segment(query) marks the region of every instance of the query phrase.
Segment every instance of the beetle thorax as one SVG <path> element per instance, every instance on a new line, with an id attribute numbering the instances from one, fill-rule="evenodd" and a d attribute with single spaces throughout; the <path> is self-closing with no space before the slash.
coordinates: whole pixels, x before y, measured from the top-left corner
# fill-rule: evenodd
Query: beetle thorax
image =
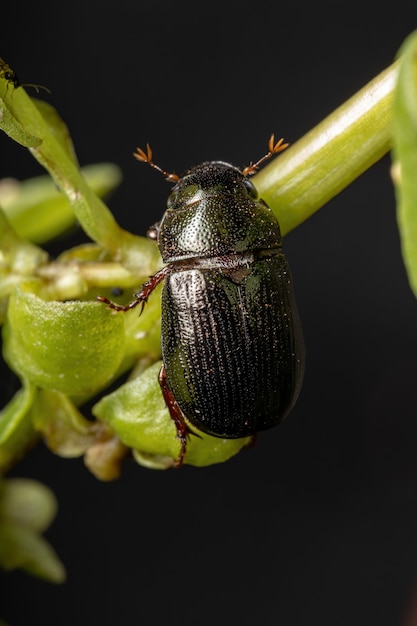
<path id="1" fill-rule="evenodd" d="M 278 248 L 281 243 L 280 233 L 278 223 L 271 210 L 261 201 L 256 198 L 256 190 L 247 178 L 234 166 L 221 162 L 209 162 L 192 169 L 174 187 L 168 201 L 168 208 L 161 222 L 158 240 L 160 250 L 164 261 L 169 262 L 189 258 L 197 258 L 233 254 L 259 249 Z"/>

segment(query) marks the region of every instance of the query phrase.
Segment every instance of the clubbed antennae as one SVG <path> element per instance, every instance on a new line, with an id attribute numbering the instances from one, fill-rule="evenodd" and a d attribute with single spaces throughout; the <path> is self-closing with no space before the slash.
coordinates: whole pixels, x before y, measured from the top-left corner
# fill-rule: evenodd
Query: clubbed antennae
<path id="1" fill-rule="evenodd" d="M 146 148 L 146 152 L 142 149 L 138 147 L 133 155 L 137 160 L 146 163 L 164 175 L 165 179 L 170 182 L 177 182 L 180 177 L 176 174 L 167 172 L 153 162 L 152 157 L 152 150 L 149 144 L 147 142 Z"/>
<path id="2" fill-rule="evenodd" d="M 253 175 L 262 164 L 269 159 L 275 154 L 284 150 L 289 146 L 289 143 L 284 143 L 284 139 L 280 138 L 275 144 L 274 134 L 272 134 L 269 140 L 268 147 L 268 153 L 266 154 L 255 163 L 251 163 L 246 167 L 242 170 L 242 174 L 246 176 Z"/>

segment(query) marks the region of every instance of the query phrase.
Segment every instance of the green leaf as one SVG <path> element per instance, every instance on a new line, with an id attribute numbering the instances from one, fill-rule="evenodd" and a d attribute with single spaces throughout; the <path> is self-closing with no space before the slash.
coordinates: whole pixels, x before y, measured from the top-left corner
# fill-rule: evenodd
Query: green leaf
<path id="1" fill-rule="evenodd" d="M 8 113 L 7 117 L 0 118 L 0 128 L 15 138 L 18 133 L 38 138 L 41 142 L 29 148 L 32 154 L 49 173 L 58 187 L 66 196 L 78 220 L 89 237 L 101 245 L 111 256 L 124 264 L 128 270 L 137 273 L 139 267 L 145 276 L 153 273 L 158 256 L 154 242 L 133 235 L 120 227 L 107 207 L 93 191 L 80 172 L 65 125 L 50 105 L 29 98 L 24 89 L 9 89 L 8 81 L 0 80 L 0 92 L 2 87 Z M 14 123 L 14 135 L 9 132 L 11 123 Z"/>
<path id="2" fill-rule="evenodd" d="M 60 192 L 49 176 L 40 176 L 22 182 L 12 179 L 5 179 L 0 182 L 0 205 L 3 209 L 17 235 L 36 243 L 43 243 L 64 232 L 76 223 L 76 217 L 67 197 Z M 95 193 L 102 197 L 106 195 L 116 187 L 121 181 L 121 173 L 119 168 L 112 164 L 103 163 L 84 167 L 80 171 Z"/>
<path id="3" fill-rule="evenodd" d="M 180 451 L 180 445 L 176 435 L 176 429 L 173 421 L 170 417 L 157 382 L 161 361 L 151 366 L 139 377 L 121 386 L 114 392 L 101 399 L 92 409 L 94 415 L 108 424 L 124 444 L 136 450 L 135 458 L 142 464 L 148 467 L 163 469 L 172 466 Z M 250 443 L 251 437 L 231 440 L 215 438 L 197 431 L 199 436 L 191 435 L 188 442 L 185 463 L 197 466 L 209 465 L 226 461 Z"/>
<path id="4" fill-rule="evenodd" d="M 85 419 L 68 397 L 60 392 L 48 389 L 39 390 L 32 412 L 32 421 L 36 431 L 41 432 L 44 441 L 50 450 L 62 457 L 71 458 L 83 455 L 94 440 L 94 424 L 90 421 Z"/>
<path id="5" fill-rule="evenodd" d="M 22 389 L 19 390 L 12 399 L 0 412 L 0 474 L 3 474 L 18 461 L 23 457 L 26 452 L 37 440 L 38 436 L 33 427 L 31 417 L 31 410 L 36 394 L 36 388 L 31 384 L 24 380 Z"/>
<path id="6" fill-rule="evenodd" d="M 158 286 L 154 291 L 148 301 L 142 314 L 140 315 L 138 309 L 123 313 L 118 313 L 124 317 L 126 333 L 126 338 L 124 360 L 119 371 L 120 374 L 129 369 L 136 363 L 140 363 L 143 358 L 147 359 L 149 365 L 149 359 L 153 362 L 161 357 L 161 341 L 160 337 L 161 327 L 161 302 L 160 298 L 161 286 Z"/>
<path id="7" fill-rule="evenodd" d="M 85 453 L 84 462 L 86 466 L 97 479 L 104 481 L 110 481 L 119 478 L 122 471 L 122 466 L 123 462 L 130 452 L 128 447 L 124 445 L 114 433 L 108 425 L 101 422 L 96 422 L 95 429 L 96 436 L 95 440 Z"/>
<path id="8" fill-rule="evenodd" d="M 0 128 L 11 138 L 18 143 L 26 147 L 33 147 L 38 145 L 43 141 L 39 138 L 25 131 L 24 127 L 20 124 L 8 107 L 4 100 L 0 99 Z"/>
<path id="9" fill-rule="evenodd" d="M 75 396 L 94 393 L 108 383 L 121 363 L 124 351 L 125 335 L 123 316 L 112 313 L 107 307 L 95 302 L 47 302 L 31 293 L 17 289 L 10 298 L 8 320 L 4 330 L 5 357 L 10 367 L 40 387 L 53 389 Z"/>
<path id="10" fill-rule="evenodd" d="M 4 212 L 0 209 L 0 264 L 2 267 L 0 271 L 0 278 L 8 272 L 14 272 L 23 275 L 30 275 L 40 264 L 45 263 L 48 257 L 47 253 L 32 243 L 21 238 L 14 230 L 7 218 Z M 7 291 L 1 283 L 0 288 L 0 297 L 3 297 Z"/>
<path id="11" fill-rule="evenodd" d="M 400 50 L 401 61 L 394 103 L 394 118 L 393 122 L 394 134 L 394 160 L 393 177 L 395 186 L 397 202 L 397 217 L 401 239 L 402 252 L 410 283 L 413 292 L 417 297 L 417 30 L 407 38 Z"/>
<path id="12" fill-rule="evenodd" d="M 4 569 L 8 571 L 16 569 L 21 569 L 32 575 L 54 583 L 60 583 L 64 582 L 66 577 L 65 568 L 52 547 L 43 537 L 23 527 L 9 525 L 0 523 L 0 564 Z"/>
<path id="13" fill-rule="evenodd" d="M 20 478 L 15 478 L 0 482 L 0 565 L 4 570 L 22 569 L 34 575 L 45 579 L 51 582 L 60 583 L 65 580 L 65 569 L 53 549 L 40 535 L 48 528 L 55 517 L 57 510 L 57 505 L 55 497 L 51 490 L 37 481 Z"/>
<path id="14" fill-rule="evenodd" d="M 57 504 L 55 496 L 49 488 L 37 481 L 25 478 L 8 478 L 10 479 L 0 481 L 0 520 L 4 523 L 12 525 L 17 525 L 39 533 L 44 532 L 50 525 L 56 516 L 57 510 Z"/>
<path id="15" fill-rule="evenodd" d="M 78 161 L 70 134 L 68 128 L 52 105 L 49 103 L 36 98 L 31 98 L 30 100 L 39 112 L 42 119 L 46 124 L 53 138 L 47 137 L 48 142 L 52 139 L 55 145 L 59 145 L 68 160 L 74 163 L 78 168 Z"/>

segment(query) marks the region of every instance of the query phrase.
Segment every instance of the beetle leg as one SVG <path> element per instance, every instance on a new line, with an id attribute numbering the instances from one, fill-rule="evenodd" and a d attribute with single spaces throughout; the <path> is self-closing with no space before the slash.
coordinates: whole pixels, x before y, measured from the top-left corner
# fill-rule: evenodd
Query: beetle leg
<path id="1" fill-rule="evenodd" d="M 187 439 L 191 432 L 184 418 L 184 416 L 172 392 L 167 383 L 165 367 L 166 366 L 162 365 L 158 379 L 164 399 L 170 414 L 171 419 L 174 421 L 177 432 L 177 438 L 179 439 L 181 446 L 179 457 L 175 460 L 175 467 L 180 467 L 182 466 L 186 451 Z"/>
<path id="2" fill-rule="evenodd" d="M 126 305 L 118 305 L 107 298 L 99 295 L 96 299 L 106 304 L 115 311 L 121 311 L 125 312 L 131 310 L 141 303 L 141 309 L 140 314 L 142 313 L 145 305 L 151 293 L 156 287 L 166 276 L 171 270 L 171 265 L 167 265 L 149 278 L 149 280 L 142 285 L 141 291 L 134 295 L 134 299 Z"/>

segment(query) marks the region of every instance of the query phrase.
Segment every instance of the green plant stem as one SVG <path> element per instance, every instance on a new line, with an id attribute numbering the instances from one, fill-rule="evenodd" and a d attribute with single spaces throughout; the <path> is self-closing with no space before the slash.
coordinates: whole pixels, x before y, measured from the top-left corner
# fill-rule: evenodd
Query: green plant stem
<path id="1" fill-rule="evenodd" d="M 380 74 L 267 166 L 254 177 L 254 182 L 261 196 L 277 215 L 284 235 L 303 222 L 388 152 L 392 146 L 392 111 L 393 95 L 398 72 L 398 60 Z"/>
<path id="2" fill-rule="evenodd" d="M 154 242 L 136 236 L 120 227 L 108 208 L 91 188 L 81 173 L 67 128 L 51 105 L 41 100 L 29 98 L 24 90 L 11 88 L 4 79 L 0 83 L 0 127 L 16 141 L 27 147 L 40 164 L 47 170 L 57 186 L 67 198 L 77 219 L 88 236 L 108 252 L 113 261 L 117 261 L 137 276 L 139 267 L 144 277 L 156 270 L 159 259 Z"/>
<path id="3" fill-rule="evenodd" d="M 394 102 L 393 113 L 393 119 L 394 139 L 392 176 L 395 187 L 397 204 L 397 217 L 401 240 L 402 253 L 410 284 L 415 296 L 417 297 L 417 146 L 417 29 L 404 42 L 399 52 L 402 59 Z"/>

